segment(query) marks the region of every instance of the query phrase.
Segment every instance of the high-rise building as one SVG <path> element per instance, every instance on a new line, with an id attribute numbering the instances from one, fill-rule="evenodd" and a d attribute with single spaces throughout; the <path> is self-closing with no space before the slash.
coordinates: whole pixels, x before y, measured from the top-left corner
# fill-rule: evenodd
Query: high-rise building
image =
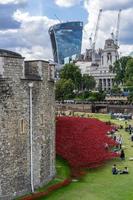
<path id="1" fill-rule="evenodd" d="M 70 57 L 75 54 L 80 56 L 81 52 L 82 36 L 83 22 L 77 21 L 74 22 L 69 22 L 57 24 L 49 28 L 49 33 L 51 41 L 53 53 L 54 61 L 55 62 L 59 64 L 64 64 L 64 60 L 66 57 Z"/>

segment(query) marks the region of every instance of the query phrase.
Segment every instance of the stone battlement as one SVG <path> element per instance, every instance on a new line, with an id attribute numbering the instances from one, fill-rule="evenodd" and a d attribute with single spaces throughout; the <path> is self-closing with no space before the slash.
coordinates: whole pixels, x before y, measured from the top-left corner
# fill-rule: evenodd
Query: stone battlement
<path id="1" fill-rule="evenodd" d="M 52 74 L 54 74 L 54 65 L 52 65 L 48 62 L 44 61 L 28 61 L 24 62 L 24 58 L 19 54 L 4 50 L 0 50 L 0 150 L 0 172 L 1 176 L 0 181 L 0 199 L 5 200 L 9 200 L 21 195 L 31 192 L 31 162 L 30 158 L 31 154 L 30 133 L 30 89 L 29 84 L 33 82 L 32 93 L 32 110 L 33 114 L 32 118 L 33 150 L 33 182 L 34 188 L 41 186 L 51 180 L 55 174 L 55 105 L 54 84 L 54 80 Z"/>

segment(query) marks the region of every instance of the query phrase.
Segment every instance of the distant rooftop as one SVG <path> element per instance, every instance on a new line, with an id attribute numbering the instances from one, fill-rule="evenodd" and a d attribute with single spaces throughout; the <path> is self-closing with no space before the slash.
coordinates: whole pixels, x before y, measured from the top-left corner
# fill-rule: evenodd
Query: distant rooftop
<path id="1" fill-rule="evenodd" d="M 54 29 L 58 30 L 59 28 L 59 30 L 62 29 L 69 29 L 73 28 L 76 29 L 77 27 L 77 29 L 81 28 L 82 30 L 83 26 L 83 22 L 81 21 L 67 21 L 69 22 L 64 22 L 56 24 L 55 24 L 49 28 L 49 33 Z"/>
<path id="2" fill-rule="evenodd" d="M 11 57 L 17 58 L 21 58 L 23 57 L 19 54 L 18 53 L 7 50 L 3 49 L 0 49 L 0 56 Z"/>

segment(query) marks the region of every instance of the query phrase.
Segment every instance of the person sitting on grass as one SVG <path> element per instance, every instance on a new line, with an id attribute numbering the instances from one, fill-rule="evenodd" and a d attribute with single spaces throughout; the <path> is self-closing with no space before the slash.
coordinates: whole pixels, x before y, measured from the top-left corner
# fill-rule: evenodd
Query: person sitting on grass
<path id="1" fill-rule="evenodd" d="M 120 171 L 120 174 L 129 174 L 127 166 L 126 168 L 125 166 L 124 170 Z"/>
<path id="2" fill-rule="evenodd" d="M 119 171 L 116 166 L 116 164 L 114 164 L 112 168 L 112 173 L 113 175 L 117 175 Z"/>

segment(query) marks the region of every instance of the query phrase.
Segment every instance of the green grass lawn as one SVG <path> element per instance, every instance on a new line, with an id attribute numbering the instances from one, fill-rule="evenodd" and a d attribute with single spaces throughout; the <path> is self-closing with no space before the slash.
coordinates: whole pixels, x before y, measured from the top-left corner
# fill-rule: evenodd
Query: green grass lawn
<path id="1" fill-rule="evenodd" d="M 64 187 L 53 192 L 48 196 L 40 199 L 41 200 L 69 200 L 67 199 L 74 200 L 133 200 L 133 161 L 129 161 L 129 157 L 133 157 L 133 147 L 131 147 L 132 143 L 130 140 L 130 136 L 129 133 L 128 133 L 123 130 L 119 130 L 119 134 L 123 135 L 124 141 L 126 160 L 122 161 L 118 158 L 113 160 L 106 163 L 101 167 L 96 169 L 87 169 L 88 173 L 80 180 L 76 182 L 72 182 L 69 186 Z M 113 164 L 116 164 L 119 169 L 123 169 L 126 165 L 127 166 L 129 170 L 129 174 L 121 175 L 112 175 L 111 170 Z M 57 159 L 57 167 L 58 173 L 63 173 L 59 171 L 63 171 L 64 177 L 70 176 L 69 175 L 69 171 L 65 164 L 62 165 L 62 161 Z M 110 120 L 118 124 L 120 124 L 124 125 L 124 122 L 122 121 L 115 120 L 111 120 L 109 115 L 99 114 L 92 114 L 93 116 L 98 118 L 104 121 L 106 121 Z M 132 124 L 133 126 L 133 122 L 131 119 L 128 123 Z M 60 165 L 63 167 L 59 167 Z"/>

